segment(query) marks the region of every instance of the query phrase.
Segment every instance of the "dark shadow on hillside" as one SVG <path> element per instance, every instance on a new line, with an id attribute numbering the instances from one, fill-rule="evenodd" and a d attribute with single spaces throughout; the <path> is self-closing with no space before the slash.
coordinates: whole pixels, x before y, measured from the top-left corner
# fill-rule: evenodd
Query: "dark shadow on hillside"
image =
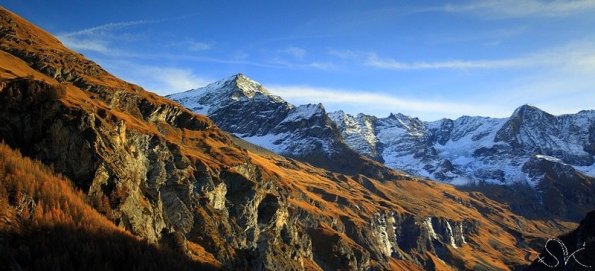
<path id="1" fill-rule="evenodd" d="M 559 192 L 558 186 L 550 186 L 541 188 L 541 193 L 539 193 L 531 187 L 525 184 L 521 184 L 499 185 L 495 184 L 480 183 L 471 185 L 457 187 L 458 190 L 466 192 L 479 192 L 491 199 L 498 202 L 508 205 L 513 213 L 530 219 L 549 220 L 557 219 L 572 222 L 578 222 L 584 217 L 586 213 L 595 208 L 593 204 L 564 195 L 571 193 Z"/>
<path id="2" fill-rule="evenodd" d="M 0 234 L 0 270 L 59 270 L 63 271 L 74 270 L 218 270 L 214 266 L 199 263 L 182 254 L 167 248 L 159 248 L 122 233 L 102 231 L 92 232 L 72 229 L 64 226 L 44 227 L 18 232 L 3 230 Z"/>
<path id="3" fill-rule="evenodd" d="M 390 168 L 376 161 L 370 159 L 358 154 L 354 151 L 349 149 L 342 150 L 340 155 L 336 155 L 332 158 L 319 155 L 311 155 L 304 157 L 296 157 L 277 154 L 267 149 L 251 143 L 232 135 L 233 142 L 240 147 L 260 155 L 276 157 L 274 156 L 284 157 L 291 160 L 294 160 L 313 165 L 315 167 L 321 168 L 333 172 L 346 175 L 353 176 L 363 175 L 367 177 L 379 180 L 395 180 L 410 179 L 404 173 Z"/>

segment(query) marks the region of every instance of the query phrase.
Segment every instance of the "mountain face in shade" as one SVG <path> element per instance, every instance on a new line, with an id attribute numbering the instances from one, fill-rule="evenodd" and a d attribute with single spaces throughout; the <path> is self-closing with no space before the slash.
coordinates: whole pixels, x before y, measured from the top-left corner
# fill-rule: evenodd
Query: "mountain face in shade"
<path id="1" fill-rule="evenodd" d="M 488 198 L 482 193 L 461 191 L 452 186 L 405 175 L 359 156 L 349 149 L 339 153 L 352 163 L 347 165 L 367 174 L 345 174 L 321 168 L 269 152 L 224 132 L 212 120 L 194 113 L 178 104 L 117 78 L 81 55 L 64 47 L 56 38 L 7 10 L 0 7 L 0 141 L 0 207 L 0 266 L 9 266 L 15 270 L 85 269 L 90 266 L 109 270 L 115 263 L 108 260 L 121 259 L 127 263 L 117 266 L 183 270 L 202 267 L 229 270 L 507 270 L 528 265 L 537 248 L 533 244 L 577 226 L 573 222 L 534 220 L 513 213 L 507 206 Z M 216 102 L 208 110 L 223 114 L 217 107 L 225 105 L 246 106 L 233 101 L 259 100 L 277 105 L 271 114 L 278 114 L 280 120 L 252 129 L 239 121 L 223 123 L 229 127 L 244 126 L 246 137 L 286 133 L 297 129 L 313 139 L 339 135 L 321 106 L 292 107 L 270 97 L 259 88 L 244 88 L 242 84 L 252 85 L 250 81 L 221 84 L 232 94 L 229 100 L 215 95 L 204 98 Z M 338 158 L 325 159 L 332 164 L 345 162 Z M 332 142 L 328 154 L 337 152 Z M 317 127 L 311 132 L 306 127 Z"/>

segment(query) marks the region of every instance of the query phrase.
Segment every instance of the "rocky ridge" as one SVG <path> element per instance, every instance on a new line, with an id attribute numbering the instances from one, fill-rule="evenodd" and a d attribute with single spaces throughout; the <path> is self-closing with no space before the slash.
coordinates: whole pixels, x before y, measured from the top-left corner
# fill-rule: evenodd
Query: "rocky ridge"
<path id="1" fill-rule="evenodd" d="M 582 111 L 576 114 L 554 116 L 535 107 L 526 105 L 520 107 L 508 118 L 500 119 L 464 116 L 455 120 L 445 119 L 432 122 L 427 122 L 400 114 L 392 114 L 386 118 L 379 118 L 362 114 L 352 116 L 343 112 L 333 112 L 330 116 L 340 127 L 344 138 L 353 138 L 347 141 L 351 148 L 370 157 L 383 160 L 388 166 L 405 170 L 413 174 L 460 185 L 481 181 L 499 184 L 506 184 L 522 182 L 537 185 L 536 179 L 527 175 L 523 168 L 524 163 L 538 155 L 554 157 L 564 163 L 571 165 L 584 174 L 592 175 L 595 168 L 592 147 L 595 130 L 595 111 Z M 365 128 L 360 124 L 363 119 L 370 120 Z"/>

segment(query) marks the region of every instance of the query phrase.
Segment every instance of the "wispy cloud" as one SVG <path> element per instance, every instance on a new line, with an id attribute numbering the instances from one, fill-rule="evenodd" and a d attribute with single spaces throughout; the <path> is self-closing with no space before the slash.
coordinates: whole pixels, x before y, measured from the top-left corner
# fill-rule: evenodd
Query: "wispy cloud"
<path id="1" fill-rule="evenodd" d="M 150 82 L 143 82 L 143 85 L 155 90 L 160 94 L 166 94 L 183 91 L 203 86 L 211 81 L 197 75 L 188 69 L 187 69 L 156 67 L 147 66 L 139 69 L 136 72 L 141 80 Z"/>
<path id="2" fill-rule="evenodd" d="M 214 47 L 212 42 L 197 41 L 189 39 L 190 40 L 180 41 L 175 41 L 170 44 L 172 47 L 179 48 L 194 52 L 205 51 L 210 50 Z"/>
<path id="3" fill-rule="evenodd" d="M 402 70 L 412 70 L 435 69 L 479 69 L 502 68 L 520 67 L 534 64 L 521 59 L 488 60 L 455 60 L 431 62 L 412 62 L 410 63 L 398 61 L 391 58 L 382 58 L 375 54 L 370 54 L 366 59 L 364 65 L 383 69 Z"/>
<path id="4" fill-rule="evenodd" d="M 552 17 L 567 16 L 579 13 L 584 13 L 595 10 L 595 1 L 591 0 L 525 0 L 521 1 L 515 0 L 486 0 L 484 1 L 473 1 L 463 4 L 447 4 L 441 9 L 447 12 L 458 13 L 472 13 L 484 16 L 499 18 L 513 18 L 533 16 L 534 17 Z"/>
<path id="5" fill-rule="evenodd" d="M 366 91 L 359 91 L 338 89 L 324 88 L 305 86 L 286 86 L 278 85 L 268 87 L 271 92 L 282 97 L 297 103 L 316 103 L 320 102 L 326 105 L 339 105 L 342 107 L 354 106 L 369 109 L 373 108 L 377 111 L 390 112 L 421 113 L 428 113 L 445 117 L 465 115 L 500 115 L 506 111 L 499 107 L 487 104 L 468 104 L 456 102 L 449 102 L 429 101 L 426 99 L 407 99 L 399 98 L 394 96 Z"/>
<path id="6" fill-rule="evenodd" d="M 123 28 L 131 26 L 152 23 L 156 21 L 144 20 L 139 20 L 137 21 L 117 22 L 113 22 L 105 24 L 84 29 L 72 32 L 60 34 L 60 36 L 68 37 L 95 34 L 99 32 Z"/>
<path id="7" fill-rule="evenodd" d="M 99 59 L 98 62 L 112 73 L 123 79 L 141 86 L 146 89 L 162 95 L 188 90 L 206 85 L 213 80 L 197 74 L 190 69 L 147 65 L 143 65 L 128 61 L 122 60 L 111 60 Z"/>
<path id="8" fill-rule="evenodd" d="M 301 69 L 309 70 L 307 69 L 323 70 L 327 71 L 336 69 L 338 67 L 334 63 L 325 61 L 291 61 L 281 58 L 277 57 L 265 63 L 271 65 L 268 67 L 278 68 Z"/>
<path id="9" fill-rule="evenodd" d="M 427 34 L 428 44 L 434 46 L 446 44 L 464 44 L 469 45 L 470 43 L 479 45 L 490 46 L 496 46 L 509 41 L 513 41 L 518 37 L 527 34 L 531 28 L 528 26 L 522 24 L 514 27 L 506 26 L 506 27 L 480 31 L 464 31 L 455 35 L 452 33 L 431 33 Z"/>
<path id="10" fill-rule="evenodd" d="M 302 59 L 306 54 L 306 50 L 302 48 L 296 47 L 289 47 L 284 49 L 280 52 L 282 52 L 296 58 Z"/>
<path id="11" fill-rule="evenodd" d="M 363 65 L 382 69 L 399 70 L 418 70 L 441 69 L 459 69 L 463 70 L 482 69 L 533 68 L 546 68 L 559 70 L 564 69 L 587 70 L 591 71 L 595 69 L 595 42 L 579 42 L 571 43 L 561 46 L 549 48 L 522 56 L 510 58 L 483 60 L 461 60 L 427 61 L 406 62 L 387 57 L 381 57 L 374 53 L 360 54 L 354 59 L 360 59 Z"/>
<path id="12" fill-rule="evenodd" d="M 345 60 L 349 60 L 361 65 L 375 68 L 393 70 L 420 70 L 443 69 L 458 69 L 462 70 L 479 69 L 515 68 L 543 64 L 544 59 L 540 60 L 533 56 L 504 59 L 466 60 L 459 59 L 439 61 L 417 61 L 411 62 L 401 61 L 391 57 L 379 56 L 378 53 L 347 50 L 330 50 L 327 54 Z"/>
<path id="13" fill-rule="evenodd" d="M 104 54 L 108 53 L 122 55 L 122 52 L 111 47 L 113 40 L 118 40 L 118 37 L 113 37 L 113 31 L 137 25 L 152 23 L 156 21 L 140 20 L 138 21 L 118 22 L 114 22 L 101 25 L 67 33 L 60 33 L 56 35 L 66 46 L 74 50 L 92 51 Z"/>
<path id="14" fill-rule="evenodd" d="M 212 47 L 213 46 L 208 43 L 204 42 L 195 42 L 193 41 L 188 43 L 188 47 L 187 48 L 191 51 L 203 51 L 211 49 Z"/>
<path id="15" fill-rule="evenodd" d="M 343 59 L 352 59 L 356 58 L 361 55 L 361 53 L 350 50 L 342 50 L 332 49 L 328 51 L 328 53 L 329 55 Z"/>
<path id="16" fill-rule="evenodd" d="M 317 61 L 304 61 L 303 59 L 307 52 L 305 49 L 297 47 L 288 47 L 277 52 L 293 57 L 292 61 L 277 57 L 270 60 L 250 60 L 248 53 L 242 50 L 238 50 L 228 58 L 213 57 L 203 54 L 199 55 L 187 53 L 177 54 L 168 53 L 167 49 L 159 52 L 150 52 L 130 51 L 125 49 L 126 47 L 122 46 L 121 41 L 131 34 L 120 31 L 126 28 L 144 24 L 161 22 L 159 21 L 149 21 L 144 20 L 138 21 L 110 23 L 77 31 L 66 33 L 61 33 L 56 36 L 68 47 L 74 50 L 95 52 L 109 57 L 133 59 L 160 59 L 177 60 L 212 63 L 232 65 L 244 65 L 268 68 L 281 69 L 304 69 L 327 70 L 335 68 L 335 65 L 329 62 Z M 212 43 L 201 41 L 187 40 L 185 41 L 175 42 L 163 45 L 168 46 L 181 47 L 191 52 L 208 51 L 214 47 Z"/>

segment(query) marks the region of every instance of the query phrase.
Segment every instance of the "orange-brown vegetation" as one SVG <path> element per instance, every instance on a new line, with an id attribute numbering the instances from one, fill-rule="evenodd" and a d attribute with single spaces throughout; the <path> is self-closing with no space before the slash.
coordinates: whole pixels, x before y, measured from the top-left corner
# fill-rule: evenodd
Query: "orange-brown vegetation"
<path id="1" fill-rule="evenodd" d="M 450 248 L 448 253 L 467 269 L 495 269 L 507 270 L 511 266 L 526 263 L 526 258 L 536 258 L 535 245 L 550 237 L 552 233 L 563 232 L 575 227 L 575 223 L 558 221 L 528 220 L 511 212 L 507 206 L 492 200 L 480 193 L 475 192 L 469 193 L 463 192 L 450 185 L 411 178 L 405 178 L 399 181 L 388 181 L 382 182 L 361 176 L 357 178 L 329 173 L 328 171 L 290 160 L 284 157 L 261 151 L 257 148 L 247 147 L 253 163 L 260 165 L 270 174 L 279 177 L 281 183 L 291 188 L 294 193 L 290 197 L 291 205 L 305 212 L 352 221 L 356 226 L 369 223 L 373 214 L 387 210 L 412 214 L 423 217 L 442 217 L 455 222 L 470 218 L 477 220 L 481 225 L 479 232 L 467 239 L 467 244 L 458 248 Z M 349 247 L 359 247 L 347 235 L 338 232 L 331 227 L 323 226 L 314 232 L 314 239 L 325 240 L 319 243 L 314 242 L 313 246 L 319 246 L 318 250 L 329 251 L 330 240 L 345 242 Z M 397 270 L 410 270 L 414 267 L 405 261 L 393 260 L 390 265 Z M 436 255 L 429 254 L 437 270 L 450 270 L 449 266 L 443 263 Z M 529 243 L 520 246 L 515 236 L 520 234 L 520 230 Z M 367 216 L 362 217 L 362 213 L 353 213 L 354 208 L 363 211 Z M 501 229 L 519 229 L 505 231 Z M 332 258 L 330 253 L 325 256 Z"/>
<path id="2" fill-rule="evenodd" d="M 68 180 L 39 163 L 23 157 L 4 144 L 0 144 L 0 248 L 2 252 L 0 263 L 3 267 L 19 266 L 24 270 L 189 270 L 215 269 L 220 266 L 203 248 L 195 244 L 189 244 L 190 258 L 172 251 L 166 247 L 159 247 L 147 243 L 116 226 L 90 206 L 81 192 L 73 188 Z"/>

